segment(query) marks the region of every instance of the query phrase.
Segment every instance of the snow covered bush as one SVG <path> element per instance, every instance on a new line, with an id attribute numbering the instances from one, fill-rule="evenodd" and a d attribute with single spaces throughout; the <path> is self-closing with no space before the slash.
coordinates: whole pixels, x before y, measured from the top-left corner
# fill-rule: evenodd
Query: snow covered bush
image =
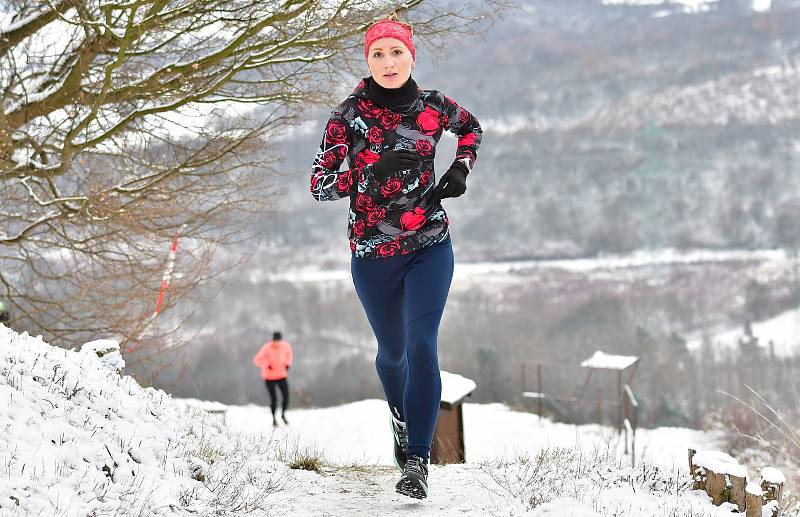
<path id="1" fill-rule="evenodd" d="M 207 424 L 188 408 L 176 403 L 163 391 L 139 386 L 132 377 L 118 375 L 114 347 L 87 345 L 79 351 L 60 349 L 26 334 L 18 334 L 0 324 L 0 424 L 0 507 L 6 515 L 74 515 L 89 516 L 179 514 L 191 513 L 225 515 L 243 515 L 254 511 L 264 516 L 274 500 L 270 497 L 280 491 L 288 467 L 276 459 L 268 441 L 224 432 Z M 98 356 L 99 348 L 112 352 Z"/>
<path id="2" fill-rule="evenodd" d="M 611 449 L 596 449 L 590 452 L 577 448 L 547 448 L 532 456 L 523 455 L 515 458 L 483 463 L 482 470 L 494 480 L 498 496 L 509 498 L 517 512 L 524 511 L 526 516 L 568 515 L 578 517 L 637 517 L 642 516 L 675 517 L 706 517 L 728 515 L 729 511 L 714 507 L 709 508 L 708 499 L 704 492 L 692 491 L 689 477 L 685 471 L 668 472 L 646 464 L 636 467 L 624 466 Z M 509 515 L 517 515 L 510 509 Z"/>

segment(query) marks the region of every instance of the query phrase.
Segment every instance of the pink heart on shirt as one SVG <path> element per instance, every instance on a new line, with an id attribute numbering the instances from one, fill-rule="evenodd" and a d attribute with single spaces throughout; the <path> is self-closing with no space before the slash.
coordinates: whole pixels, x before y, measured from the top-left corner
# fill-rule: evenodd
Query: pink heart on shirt
<path id="1" fill-rule="evenodd" d="M 419 207 L 415 207 L 413 211 L 408 211 L 402 214 L 400 220 L 401 225 L 404 230 L 418 230 L 424 223 L 426 221 L 425 210 Z"/>

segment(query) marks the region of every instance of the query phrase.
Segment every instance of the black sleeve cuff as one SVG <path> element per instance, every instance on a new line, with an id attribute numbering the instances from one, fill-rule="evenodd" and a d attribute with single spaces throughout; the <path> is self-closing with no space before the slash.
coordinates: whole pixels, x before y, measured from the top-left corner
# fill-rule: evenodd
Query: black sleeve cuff
<path id="1" fill-rule="evenodd" d="M 451 166 L 451 168 L 455 167 L 463 171 L 465 177 L 469 174 L 470 170 L 467 166 L 467 165 L 458 159 L 456 160 L 455 160 Z"/>

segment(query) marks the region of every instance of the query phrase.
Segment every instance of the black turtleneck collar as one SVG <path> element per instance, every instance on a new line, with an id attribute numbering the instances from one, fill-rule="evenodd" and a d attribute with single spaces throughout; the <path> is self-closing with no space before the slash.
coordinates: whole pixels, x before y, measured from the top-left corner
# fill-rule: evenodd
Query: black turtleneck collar
<path id="1" fill-rule="evenodd" d="M 366 91 L 370 99 L 375 102 L 391 109 L 408 109 L 418 98 L 418 88 L 416 83 L 411 77 L 401 86 L 397 88 L 386 88 L 381 86 L 371 77 L 365 77 Z"/>

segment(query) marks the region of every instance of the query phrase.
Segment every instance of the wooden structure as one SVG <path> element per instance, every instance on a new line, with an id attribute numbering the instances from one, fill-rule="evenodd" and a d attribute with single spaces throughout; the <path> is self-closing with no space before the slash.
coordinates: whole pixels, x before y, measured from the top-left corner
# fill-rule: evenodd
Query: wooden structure
<path id="1" fill-rule="evenodd" d="M 618 407 L 617 424 L 617 428 L 620 433 L 625 427 L 625 413 L 628 409 L 625 403 L 627 394 L 629 391 L 632 397 L 632 392 L 629 387 L 635 374 L 640 359 L 635 356 L 627 356 L 606 354 L 601 351 L 596 351 L 593 356 L 581 362 L 580 367 L 589 369 L 584 386 L 585 391 L 594 372 L 602 370 L 616 372 L 617 382 Z M 627 382 L 623 382 L 623 375 L 629 371 Z M 600 414 L 599 417 L 602 418 L 602 405 L 599 409 Z M 634 407 L 639 406 L 633 398 Z"/>
<path id="2" fill-rule="evenodd" d="M 640 357 L 607 354 L 597 350 L 592 356 L 580 363 L 580 368 L 586 370 L 586 376 L 579 392 L 570 397 L 559 397 L 546 392 L 543 379 L 543 366 L 554 367 L 566 367 L 567 365 L 544 364 L 540 362 L 535 363 L 536 369 L 536 391 L 528 391 L 526 383 L 526 367 L 532 363 L 523 362 L 521 378 L 523 397 L 536 400 L 537 412 L 540 417 L 544 417 L 544 406 L 546 402 L 550 410 L 558 410 L 561 402 L 566 402 L 571 407 L 577 407 L 584 402 L 597 403 L 597 422 L 604 423 L 604 402 L 610 406 L 617 405 L 616 426 L 618 432 L 625 434 L 625 454 L 630 452 L 632 465 L 635 465 L 635 437 L 638 426 L 638 410 L 639 404 L 630 385 L 640 361 Z M 595 373 L 600 371 L 616 372 L 616 390 L 617 400 L 586 396 L 589 385 Z M 562 413 L 561 419 L 569 421 Z"/>
<path id="3" fill-rule="evenodd" d="M 760 483 L 748 482 L 747 470 L 730 456 L 720 451 L 697 451 L 689 448 L 689 467 L 693 483 L 692 488 L 696 490 L 704 490 L 711 498 L 713 504 L 718 506 L 726 502 L 735 505 L 740 513 L 745 513 L 747 517 L 761 517 L 766 514 L 775 517 L 781 516 L 781 501 L 785 478 L 778 469 L 766 467 L 761 470 Z"/>
<path id="4" fill-rule="evenodd" d="M 431 452 L 431 463 L 438 464 L 461 463 L 466 461 L 464 438 L 463 409 L 462 410 L 463 400 L 477 388 L 475 382 L 462 376 L 441 370 L 442 390 L 439 413 L 434 434 Z"/>

